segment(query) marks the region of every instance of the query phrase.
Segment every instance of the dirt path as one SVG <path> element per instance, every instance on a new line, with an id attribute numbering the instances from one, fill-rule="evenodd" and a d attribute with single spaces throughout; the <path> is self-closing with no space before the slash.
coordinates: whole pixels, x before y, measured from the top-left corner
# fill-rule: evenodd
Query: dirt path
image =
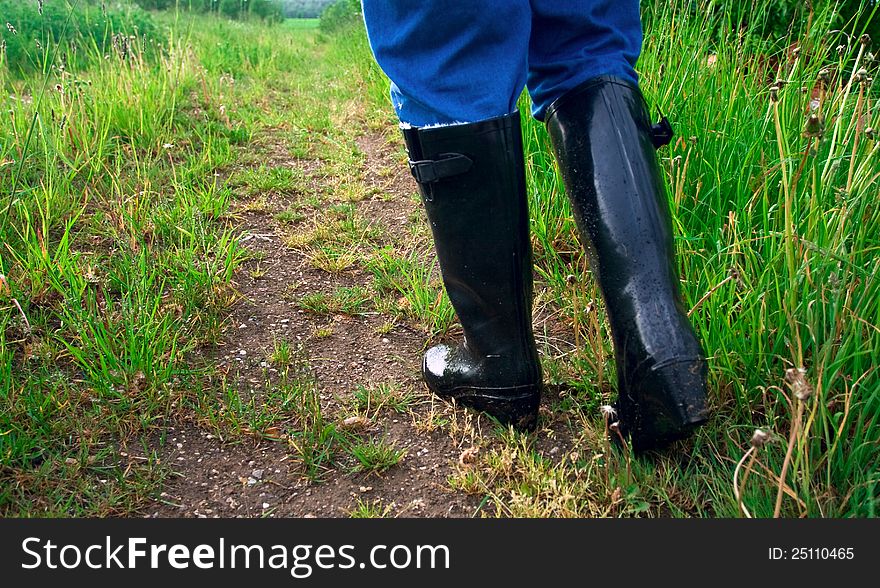
<path id="1" fill-rule="evenodd" d="M 204 352 L 245 396 L 261 397 L 274 341 L 286 341 L 303 346 L 318 388 L 324 414 L 339 413 L 357 387 L 385 383 L 399 386 L 404 395 L 414 397 L 410 412 L 381 411 L 365 429 L 406 453 L 401 462 L 381 474 L 352 473 L 343 462 L 314 483 L 303 476 L 301 465 L 287 442 L 249 437 L 226 443 L 208 430 L 189 423 L 169 431 L 164 461 L 173 463 L 175 475 L 151 511 L 151 516 L 347 516 L 359 503 L 368 504 L 389 516 L 473 516 L 480 502 L 477 497 L 453 492 L 446 482 L 452 466 L 468 455 L 467 435 L 453 435 L 447 428 L 431 425 L 432 410 L 452 412 L 446 405 L 434 405 L 422 386 L 418 371 L 426 334 L 401 321 L 387 327 L 387 317 L 375 312 L 357 316 L 338 314 L 329 317 L 304 311 L 289 295 L 293 285 L 296 299 L 314 293 L 332 294 L 337 287 L 369 286 L 371 277 L 359 266 L 334 274 L 313 267 L 307 254 L 281 244 L 285 230 L 273 216 L 297 203 L 295 194 L 272 195 L 260 211 L 252 211 L 254 198 L 238 201 L 239 225 L 246 246 L 255 256 L 238 270 L 236 281 L 241 297 L 231 311 L 222 345 Z M 386 235 L 405 234 L 407 219 L 419 209 L 410 195 L 415 187 L 395 156 L 396 144 L 382 136 L 365 134 L 357 143 L 365 155 L 364 180 L 379 189 L 378 194 L 355 203 L 357 213 L 377 224 Z M 320 182 L 320 162 L 276 156 L 264 165 L 301 169 L 311 181 Z"/>

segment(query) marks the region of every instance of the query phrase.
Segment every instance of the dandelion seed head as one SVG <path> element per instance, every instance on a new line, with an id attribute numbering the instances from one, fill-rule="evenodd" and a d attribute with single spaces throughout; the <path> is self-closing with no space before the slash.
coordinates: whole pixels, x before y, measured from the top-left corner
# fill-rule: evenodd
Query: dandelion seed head
<path id="1" fill-rule="evenodd" d="M 755 429 L 755 430 L 750 441 L 751 446 L 757 449 L 763 447 L 771 438 L 771 434 L 761 429 Z"/>
<path id="2" fill-rule="evenodd" d="M 798 368 L 790 368 L 785 371 L 785 380 L 798 400 L 804 402 L 812 396 L 814 391 L 811 385 L 806 378 L 806 369 L 802 367 Z"/>
<path id="3" fill-rule="evenodd" d="M 813 138 L 822 136 L 824 128 L 823 129 L 823 124 L 820 118 L 817 114 L 810 114 L 806 121 L 803 133 L 805 137 L 809 137 Z"/>

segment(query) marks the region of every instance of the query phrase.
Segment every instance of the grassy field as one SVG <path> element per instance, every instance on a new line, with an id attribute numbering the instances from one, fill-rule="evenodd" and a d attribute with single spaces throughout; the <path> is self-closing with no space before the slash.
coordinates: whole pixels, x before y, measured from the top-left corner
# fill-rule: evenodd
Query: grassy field
<path id="1" fill-rule="evenodd" d="M 368 180 L 405 172 L 405 159 L 386 96 L 386 81 L 372 61 L 361 28 L 318 29 L 316 21 L 291 21 L 275 26 L 174 13 L 136 16 L 152 25 L 147 36 L 116 35 L 110 23 L 90 37 L 46 36 L 33 61 L 44 65 L 35 73 L 13 66 L 0 50 L 0 195 L 0 513 L 10 516 L 92 516 L 141 514 L 160 495 L 174 469 L 161 457 L 169 425 L 190 422 L 233 444 L 251 435 L 283 438 L 306 479 L 318 484 L 334 471 L 382 472 L 395 468 L 405 455 L 391 444 L 348 432 L 342 424 L 414 412 L 413 436 L 438 429 L 477 448 L 436 482 L 494 507 L 479 512 L 499 516 L 874 516 L 880 502 L 880 372 L 880 235 L 877 61 L 869 39 L 833 32 L 829 13 L 806 14 L 789 38 L 770 42 L 683 0 L 645 6 L 646 44 L 639 68 L 648 101 L 671 119 L 677 140 L 660 153 L 670 190 L 685 301 L 709 355 L 713 420 L 680 450 L 642 460 L 608 447 L 600 406 L 613 399 L 614 368 L 608 329 L 541 125 L 529 120 L 524 127 L 537 275 L 536 316 L 551 317 L 538 328 L 549 398 L 544 427 L 531 437 L 490 428 L 464 432 L 453 415 L 433 420 L 414 411 L 425 391 L 379 384 L 355 389 L 345 411 L 329 405 L 288 341 L 272 341 L 267 363 L 280 369 L 256 401 L 222 378 L 209 349 L 225 341 L 242 266 L 255 260 L 240 219 L 247 212 L 270 211 L 288 249 L 302 252 L 328 279 L 361 270 L 370 282 L 294 297 L 297 307 L 313 316 L 379 317 L 388 330 L 406 323 L 426 341 L 454 332 L 454 316 L 437 280 L 427 232 L 412 195 L 404 199 L 413 221 L 406 237 L 390 239 L 357 207 L 369 198 L 392 198 Z M 366 172 L 363 136 L 381 137 L 395 155 L 395 165 Z M 319 175 L 265 161 L 280 148 L 293 159 L 320 162 Z M 351 516 L 387 516 L 389 507 L 360 501 Z M 290 194 L 293 204 L 275 212 L 271 195 Z M 565 437 L 565 452 L 552 452 L 545 440 Z M 557 326 L 574 345 L 557 343 Z M 65 60 L 76 44 L 77 60 Z"/>

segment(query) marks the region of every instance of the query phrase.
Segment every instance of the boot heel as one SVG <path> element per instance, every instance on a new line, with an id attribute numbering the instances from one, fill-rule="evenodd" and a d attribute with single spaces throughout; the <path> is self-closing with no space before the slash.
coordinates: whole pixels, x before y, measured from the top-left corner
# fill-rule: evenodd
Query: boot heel
<path id="1" fill-rule="evenodd" d="M 540 401 L 540 385 L 533 385 L 507 389 L 490 389 L 468 388 L 459 390 L 447 396 L 455 399 L 457 403 L 486 413 L 494 417 L 503 425 L 510 425 L 519 430 L 530 432 L 536 428 Z"/>

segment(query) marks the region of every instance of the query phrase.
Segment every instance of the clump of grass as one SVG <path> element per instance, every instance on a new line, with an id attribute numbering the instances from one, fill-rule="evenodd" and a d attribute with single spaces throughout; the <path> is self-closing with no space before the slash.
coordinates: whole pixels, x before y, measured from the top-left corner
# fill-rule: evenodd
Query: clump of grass
<path id="1" fill-rule="evenodd" d="M 277 369 L 282 369 L 290 365 L 294 356 L 294 350 L 288 340 L 284 339 L 275 339 L 273 343 L 273 348 L 268 358 L 270 363 L 272 363 Z"/>
<path id="2" fill-rule="evenodd" d="M 351 204 L 330 206 L 319 218 L 314 219 L 311 227 L 284 236 L 284 244 L 289 247 L 300 250 L 309 255 L 312 266 L 330 273 L 339 273 L 350 269 L 364 257 L 371 246 L 382 241 L 384 237 L 383 231 L 374 223 L 369 222 L 358 215 Z"/>
<path id="3" fill-rule="evenodd" d="M 381 500 L 365 501 L 359 498 L 353 509 L 348 512 L 350 518 L 387 518 L 391 513 L 394 507 L 394 503 L 390 504 L 383 504 Z"/>
<path id="4" fill-rule="evenodd" d="M 371 473 L 380 474 L 401 462 L 406 454 L 406 450 L 399 449 L 394 445 L 380 438 L 370 438 L 365 440 L 359 439 L 350 442 L 347 448 L 349 453 L 355 458 L 356 462 L 353 468 L 354 473 Z"/>
<path id="5" fill-rule="evenodd" d="M 326 315 L 339 313 L 349 315 L 362 315 L 370 308 L 371 294 L 363 287 L 355 286 L 353 287 L 341 287 L 330 294 L 320 292 L 310 293 L 299 298 L 298 305 L 303 309 L 316 314 Z"/>
<path id="6" fill-rule="evenodd" d="M 314 380 L 310 378 L 299 399 L 295 424 L 289 428 L 289 443 L 300 462 L 303 474 L 309 480 L 316 481 L 329 471 L 334 463 L 340 440 L 340 436 L 335 424 L 325 419 L 318 388 Z"/>
<path id="7" fill-rule="evenodd" d="M 249 196 L 273 194 L 292 194 L 302 191 L 305 186 L 305 177 L 301 170 L 291 167 L 278 167 L 261 165 L 257 168 L 245 169 L 234 174 L 229 180 L 230 186 L 237 188 L 244 194 Z"/>
<path id="8" fill-rule="evenodd" d="M 366 267 L 374 275 L 374 287 L 379 293 L 400 295 L 396 305 L 400 314 L 417 320 L 432 334 L 444 332 L 453 324 L 455 317 L 454 311 L 436 275 L 436 268 L 425 260 L 430 258 L 424 251 L 414 250 L 403 254 L 391 247 L 385 247 L 376 251 L 366 262 Z"/>
<path id="9" fill-rule="evenodd" d="M 406 413 L 418 397 L 412 390 L 405 390 L 397 383 L 379 383 L 371 386 L 358 385 L 352 396 L 352 408 L 355 413 L 371 418 L 384 409 L 388 409 L 400 414 Z"/>
<path id="10" fill-rule="evenodd" d="M 294 224 L 305 220 L 306 216 L 302 212 L 295 210 L 285 210 L 275 214 L 274 218 L 278 222 L 284 224 Z"/>

